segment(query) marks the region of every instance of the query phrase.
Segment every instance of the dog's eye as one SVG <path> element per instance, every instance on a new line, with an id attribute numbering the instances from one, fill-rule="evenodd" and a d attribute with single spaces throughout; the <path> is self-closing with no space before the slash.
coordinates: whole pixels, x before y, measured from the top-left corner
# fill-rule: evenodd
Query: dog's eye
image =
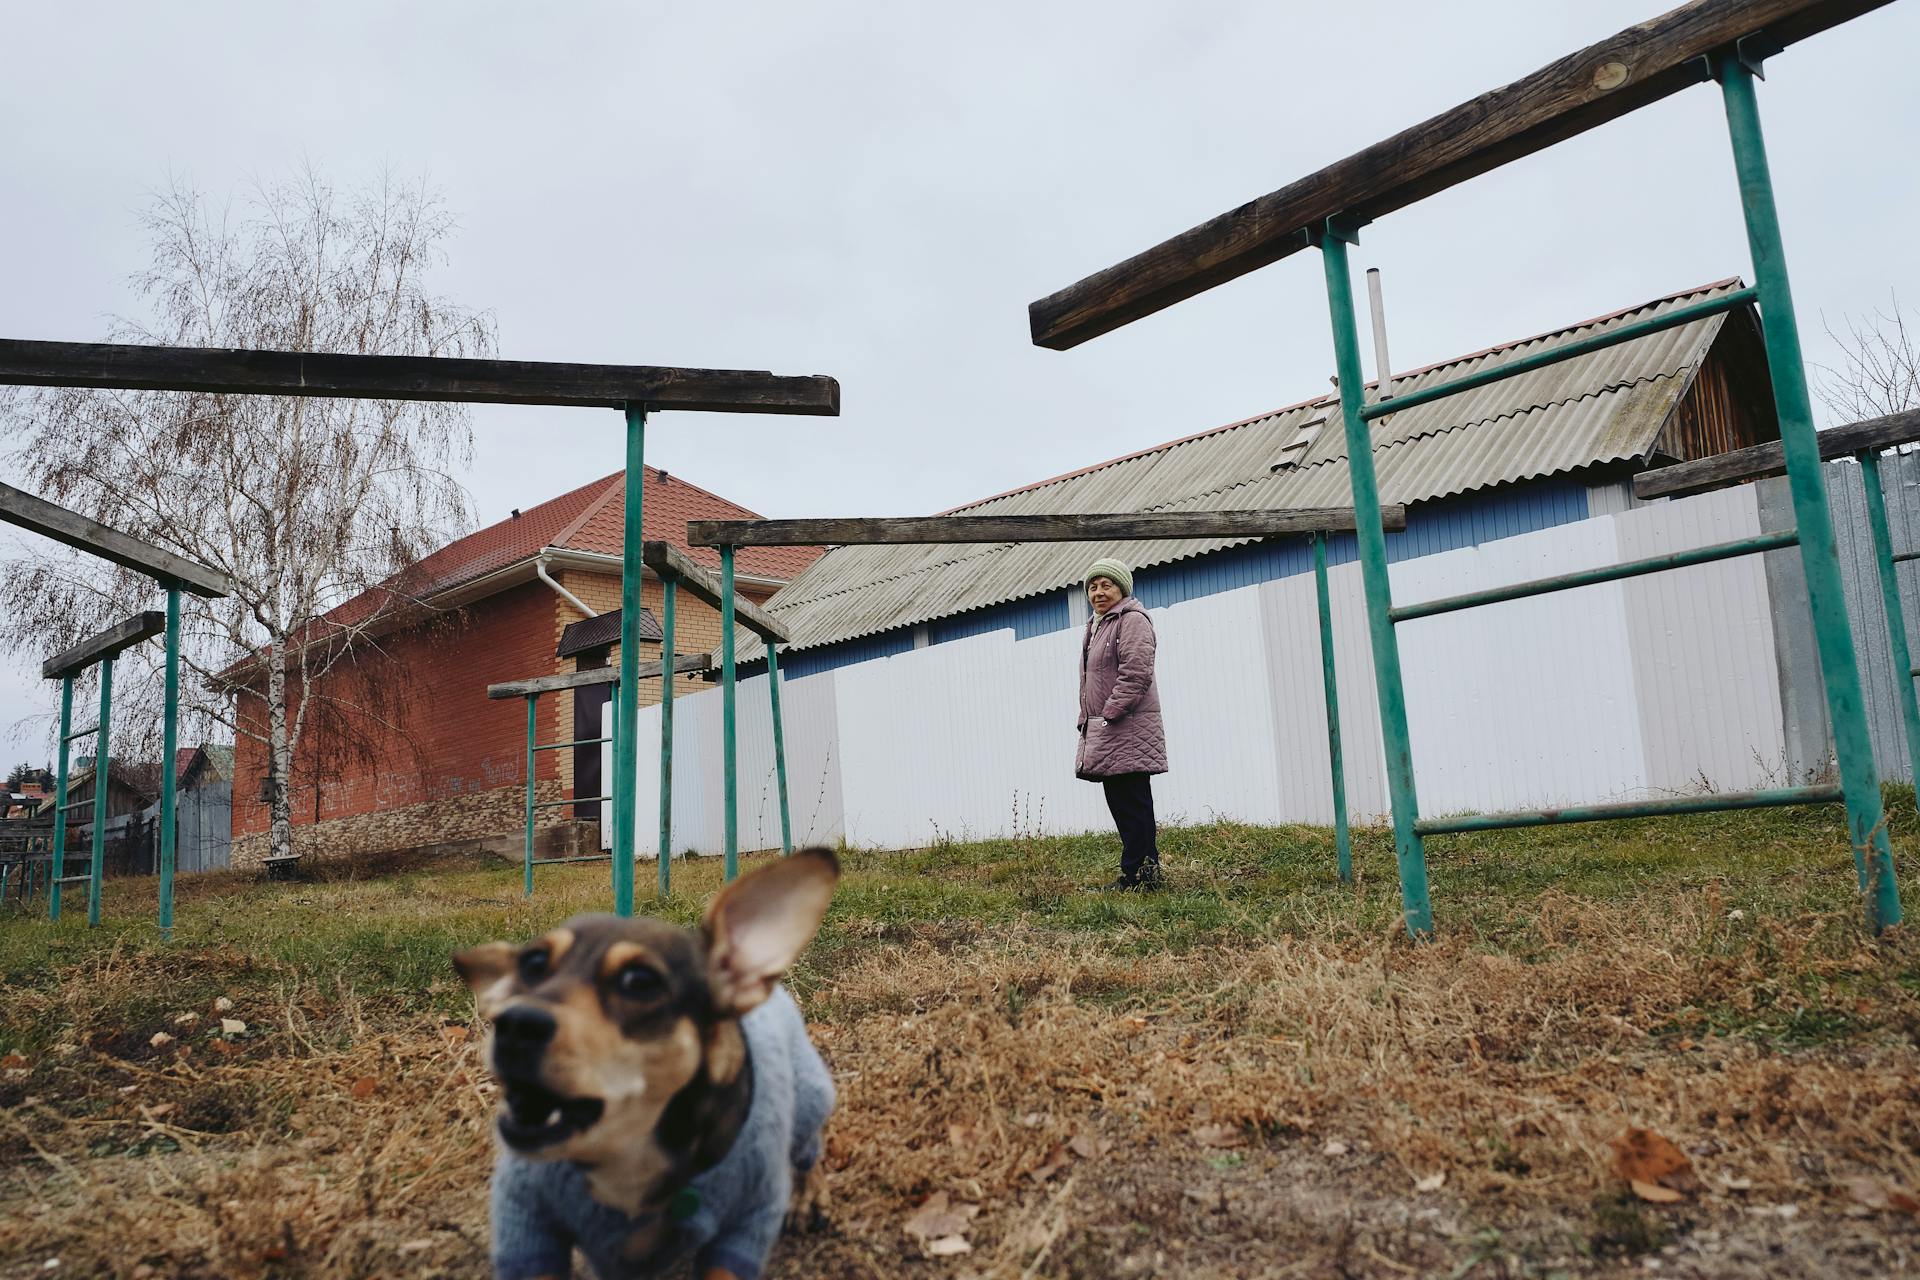
<path id="1" fill-rule="evenodd" d="M 615 979 L 615 989 L 621 996 L 632 999 L 647 999 L 659 995 L 665 985 L 661 975 L 651 967 L 637 963 L 628 965 L 620 970 Z"/>
<path id="2" fill-rule="evenodd" d="M 539 981 L 547 975 L 551 958 L 546 950 L 535 949 L 522 953 L 518 960 L 518 970 L 521 980 L 531 983 Z"/>

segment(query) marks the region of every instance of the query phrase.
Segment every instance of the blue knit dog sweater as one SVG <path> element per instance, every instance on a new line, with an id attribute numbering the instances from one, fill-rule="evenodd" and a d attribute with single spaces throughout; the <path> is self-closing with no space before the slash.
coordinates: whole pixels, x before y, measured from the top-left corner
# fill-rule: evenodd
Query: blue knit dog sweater
<path id="1" fill-rule="evenodd" d="M 667 1210 L 675 1228 L 669 1241 L 642 1265 L 623 1260 L 620 1247 L 631 1234 L 651 1222 L 653 1214 L 632 1217 L 591 1199 L 585 1170 L 567 1161 L 533 1161 L 503 1148 L 494 1168 L 491 1200 L 493 1268 L 498 1280 L 528 1280 L 541 1276 L 570 1277 L 572 1249 L 578 1247 L 602 1280 L 670 1274 L 691 1258 L 698 1272 L 718 1266 L 745 1280 L 759 1280 L 789 1207 L 794 1169 L 809 1169 L 820 1155 L 821 1130 L 836 1100 L 830 1074 L 808 1037 L 799 1009 L 784 988 L 776 988 L 768 1000 L 740 1020 L 753 1071 L 753 1095 L 746 1121 L 727 1156 L 674 1197 Z"/>

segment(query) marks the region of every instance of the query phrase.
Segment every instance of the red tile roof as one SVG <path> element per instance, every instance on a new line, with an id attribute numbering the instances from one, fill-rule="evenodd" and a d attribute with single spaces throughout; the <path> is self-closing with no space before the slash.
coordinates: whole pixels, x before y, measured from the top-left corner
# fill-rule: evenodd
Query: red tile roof
<path id="1" fill-rule="evenodd" d="M 622 470 L 463 537 L 422 559 L 408 571 L 407 594 L 426 599 L 533 558 L 546 547 L 619 556 L 623 546 L 625 474 Z M 646 539 L 668 541 L 699 562 L 718 569 L 718 551 L 711 549 L 686 546 L 686 524 L 693 519 L 759 519 L 759 514 L 649 466 L 643 488 L 643 531 Z M 742 575 L 789 580 L 824 551 L 814 547 L 741 548 L 735 561 Z"/>

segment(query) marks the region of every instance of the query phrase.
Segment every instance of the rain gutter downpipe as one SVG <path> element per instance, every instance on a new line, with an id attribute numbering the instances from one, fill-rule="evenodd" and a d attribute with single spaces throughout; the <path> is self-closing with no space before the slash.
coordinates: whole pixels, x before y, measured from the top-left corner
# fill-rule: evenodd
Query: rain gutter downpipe
<path id="1" fill-rule="evenodd" d="M 599 616 L 597 612 L 588 606 L 547 572 L 548 556 L 544 552 L 535 559 L 535 569 L 537 578 L 547 585 L 557 594 L 587 618 Z"/>

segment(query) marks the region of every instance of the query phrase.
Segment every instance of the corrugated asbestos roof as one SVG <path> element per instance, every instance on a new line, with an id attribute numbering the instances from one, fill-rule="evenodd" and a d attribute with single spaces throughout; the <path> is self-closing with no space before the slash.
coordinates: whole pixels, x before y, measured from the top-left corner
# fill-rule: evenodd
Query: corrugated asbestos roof
<path id="1" fill-rule="evenodd" d="M 1388 416 L 1371 424 L 1381 500 L 1411 504 L 1647 455 L 1725 321 L 1712 317 Z M 981 501 L 945 514 L 1031 514 L 1300 508 L 1350 506 L 1347 451 L 1336 400 L 1330 395 Z M 1090 560 L 1114 554 L 1141 568 L 1168 563 L 1242 544 L 1244 539 L 1116 543 L 987 544 L 832 548 L 773 597 L 767 606 L 791 629 L 796 650 L 826 645 L 1070 587 Z M 1403 394 L 1740 287 L 1730 279 L 1561 330 L 1395 377 L 1394 391 Z"/>

